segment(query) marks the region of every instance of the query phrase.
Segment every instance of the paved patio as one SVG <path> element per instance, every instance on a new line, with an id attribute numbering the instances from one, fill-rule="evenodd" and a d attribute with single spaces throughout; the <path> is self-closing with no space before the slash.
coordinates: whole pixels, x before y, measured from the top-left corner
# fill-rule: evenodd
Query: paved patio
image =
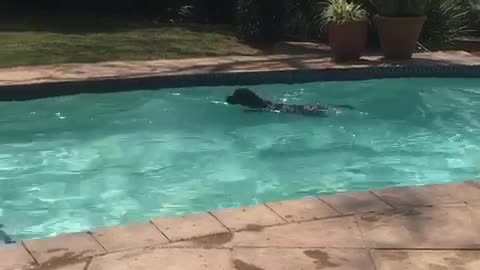
<path id="1" fill-rule="evenodd" d="M 64 235 L 55 238 L 25 241 L 21 244 L 0 247 L 0 269 L 113 270 L 161 269 L 176 270 L 291 270 L 295 269 L 312 270 L 324 269 L 349 270 L 480 270 L 480 182 L 466 182 L 464 183 L 411 188 L 390 189 L 361 193 L 342 194 L 328 197 L 270 203 L 249 208 L 225 210 L 188 216 L 152 220 L 146 223 L 113 228 L 99 229 L 93 232 Z"/>
<path id="2" fill-rule="evenodd" d="M 421 66 L 425 67 L 436 66 L 480 66 L 480 57 L 464 51 L 446 51 L 442 52 L 422 53 L 415 54 L 413 60 L 401 61 L 386 61 L 379 56 L 365 56 L 359 61 L 341 64 L 333 62 L 330 58 L 320 54 L 307 54 L 287 55 L 283 54 L 264 56 L 245 56 L 214 58 L 207 58 L 176 60 L 134 61 L 124 62 L 108 62 L 92 64 L 69 64 L 46 66 L 23 67 L 0 69 L 0 86 L 25 85 L 44 83 L 101 80 L 99 79 L 132 78 L 152 77 L 159 76 L 186 75 L 208 73 L 227 73 L 272 71 L 310 69 L 331 69 L 404 66 Z"/>

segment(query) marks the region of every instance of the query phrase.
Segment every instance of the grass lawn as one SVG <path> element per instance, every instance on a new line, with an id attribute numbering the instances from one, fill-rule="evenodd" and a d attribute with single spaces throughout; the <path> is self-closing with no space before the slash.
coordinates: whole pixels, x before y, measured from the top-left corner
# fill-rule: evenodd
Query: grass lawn
<path id="1" fill-rule="evenodd" d="M 11 67 L 16 66 L 107 61 L 122 60 L 136 60 L 169 59 L 234 55 L 249 55 L 260 54 L 258 50 L 240 42 L 236 39 L 232 28 L 228 26 L 184 25 L 174 25 L 156 24 L 152 22 L 128 22 L 112 20 L 83 23 L 66 23 L 60 20 L 41 23 L 34 21 L 18 21 L 0 22 L 0 67 Z"/>

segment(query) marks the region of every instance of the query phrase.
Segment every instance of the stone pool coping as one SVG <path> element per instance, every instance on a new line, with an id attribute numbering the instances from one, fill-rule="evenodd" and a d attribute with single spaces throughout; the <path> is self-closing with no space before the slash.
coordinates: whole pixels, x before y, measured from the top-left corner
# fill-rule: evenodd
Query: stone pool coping
<path id="1" fill-rule="evenodd" d="M 333 80 L 349 80 L 392 77 L 480 77 L 480 57 L 464 51 L 439 51 L 441 52 L 417 53 L 411 60 L 401 61 L 387 61 L 376 55 L 366 56 L 358 61 L 340 64 L 333 62 L 330 58 L 314 54 L 292 55 L 241 56 L 172 60 L 130 61 L 81 64 L 70 64 L 23 67 L 0 69 L 0 100 L 24 100 L 44 97 L 82 93 L 92 93 L 175 87 L 260 84 L 265 83 L 294 83 Z"/>
<path id="2" fill-rule="evenodd" d="M 340 194 L 326 197 L 269 203 L 241 209 L 230 209 L 179 217 L 156 219 L 147 222 L 112 228 L 104 228 L 91 232 L 62 235 L 54 238 L 25 241 L 19 244 L 0 247 L 0 270 L 27 269 L 87 270 L 162 269 L 195 270 L 199 269 L 246 270 L 288 270 L 303 269 L 374 270 L 457 269 L 480 270 L 480 181 L 470 181 L 462 183 L 388 189 L 365 192 Z"/>

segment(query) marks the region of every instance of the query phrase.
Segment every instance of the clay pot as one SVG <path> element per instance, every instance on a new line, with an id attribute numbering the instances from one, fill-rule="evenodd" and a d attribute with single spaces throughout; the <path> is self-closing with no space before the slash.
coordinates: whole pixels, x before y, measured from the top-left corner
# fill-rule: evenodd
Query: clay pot
<path id="1" fill-rule="evenodd" d="M 386 17 L 377 15 L 373 17 L 379 35 L 381 48 L 385 58 L 390 59 L 407 59 L 411 58 L 416 46 L 424 24 L 427 18 L 426 16 L 414 17 Z"/>
<path id="2" fill-rule="evenodd" d="M 329 44 L 333 52 L 336 61 L 343 61 L 358 60 L 362 54 L 366 50 L 367 40 L 367 35 L 368 27 L 367 22 L 351 22 L 342 24 L 330 23 L 328 26 L 328 30 Z"/>

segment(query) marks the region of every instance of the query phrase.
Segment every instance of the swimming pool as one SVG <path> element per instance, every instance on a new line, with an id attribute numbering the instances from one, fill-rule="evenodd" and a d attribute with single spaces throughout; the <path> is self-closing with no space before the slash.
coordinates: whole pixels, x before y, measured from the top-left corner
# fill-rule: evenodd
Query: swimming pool
<path id="1" fill-rule="evenodd" d="M 147 220 L 154 217 L 178 215 L 221 208 L 245 206 L 263 202 L 397 186 L 452 182 L 480 177 L 480 79 L 454 79 L 414 78 L 373 80 L 349 82 L 323 82 L 287 85 L 261 85 L 249 87 L 265 98 L 294 104 L 315 103 L 353 105 L 357 110 L 343 112 L 320 118 L 270 113 L 245 113 L 241 108 L 226 105 L 222 100 L 237 87 L 205 87 L 71 96 L 22 102 L 0 103 L 0 221 L 5 232 L 15 240 L 29 239 Z"/>

